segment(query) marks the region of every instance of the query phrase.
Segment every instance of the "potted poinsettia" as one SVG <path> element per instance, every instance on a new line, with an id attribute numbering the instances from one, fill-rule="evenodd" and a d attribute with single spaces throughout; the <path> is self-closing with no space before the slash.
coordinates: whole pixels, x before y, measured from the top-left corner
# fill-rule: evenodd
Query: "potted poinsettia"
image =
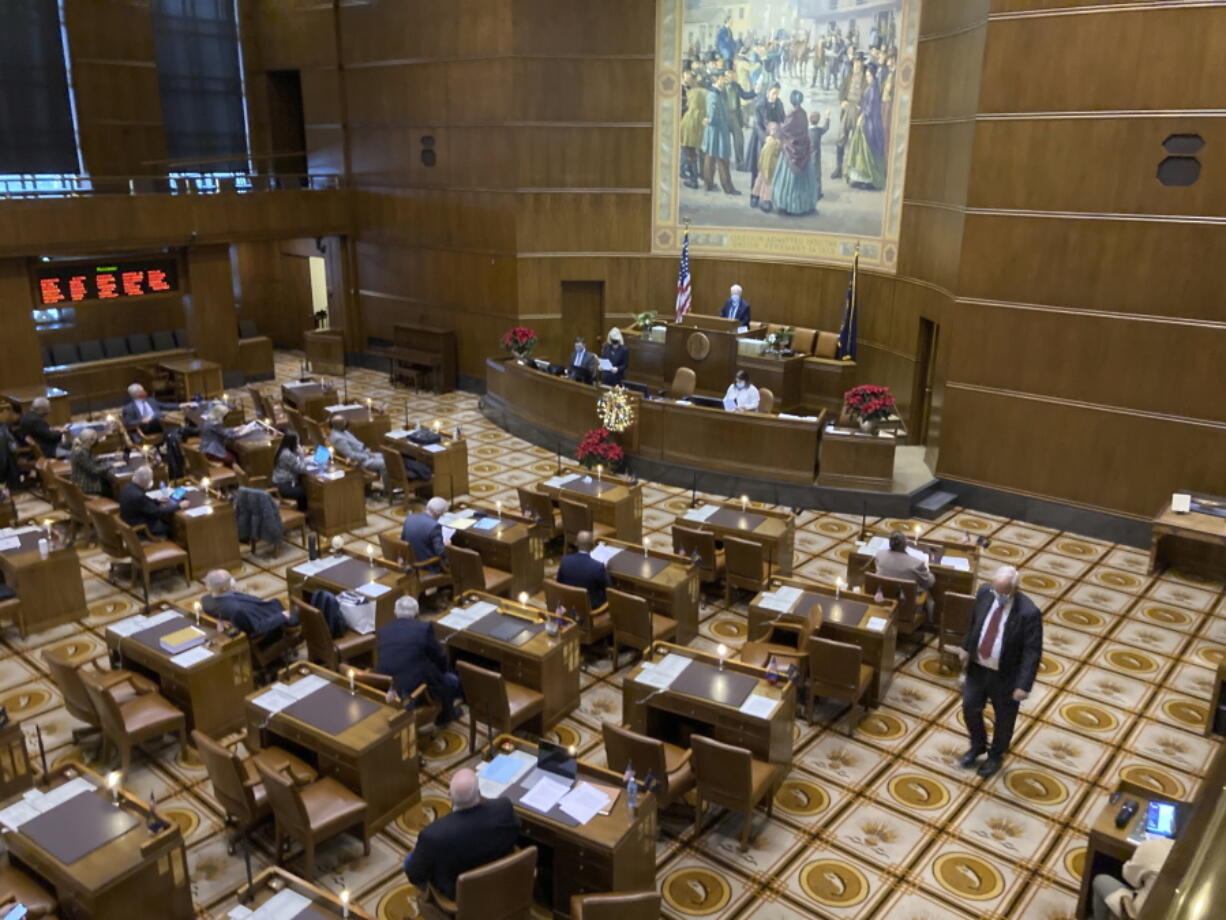
<path id="1" fill-rule="evenodd" d="M 613 433 L 606 427 L 588 430 L 579 442 L 576 453 L 577 461 L 586 468 L 593 469 L 600 466 L 611 472 L 619 472 L 626 460 L 624 450 L 614 439 Z"/>
<path id="2" fill-rule="evenodd" d="M 893 416 L 896 409 L 896 402 L 889 388 L 882 386 L 865 384 L 853 388 L 845 393 L 844 402 L 849 414 L 858 422 L 863 430 L 875 433 L 881 422 Z"/>
<path id="3" fill-rule="evenodd" d="M 503 335 L 501 341 L 502 347 L 522 363 L 526 361 L 536 346 L 538 341 L 537 335 L 533 329 L 527 327 L 517 326 L 506 331 Z"/>

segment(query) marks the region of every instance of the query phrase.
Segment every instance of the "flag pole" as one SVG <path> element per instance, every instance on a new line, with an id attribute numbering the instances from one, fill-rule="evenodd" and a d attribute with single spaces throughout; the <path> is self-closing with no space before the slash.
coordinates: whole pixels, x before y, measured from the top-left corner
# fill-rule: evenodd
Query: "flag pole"
<path id="1" fill-rule="evenodd" d="M 854 248 L 851 284 L 851 301 L 847 317 L 847 332 L 848 338 L 846 352 L 854 349 L 852 338 L 856 326 L 855 319 L 855 314 L 858 308 L 858 294 L 857 290 L 858 276 L 858 263 L 860 252 L 860 244 L 857 240 Z M 841 359 L 847 361 L 851 360 L 850 355 L 845 353 Z"/>

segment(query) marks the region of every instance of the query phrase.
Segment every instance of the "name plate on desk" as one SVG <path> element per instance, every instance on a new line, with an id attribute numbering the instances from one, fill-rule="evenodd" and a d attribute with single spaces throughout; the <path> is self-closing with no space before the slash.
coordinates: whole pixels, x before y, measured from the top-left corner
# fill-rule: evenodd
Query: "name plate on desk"
<path id="1" fill-rule="evenodd" d="M 356 694 L 352 695 L 334 684 L 328 683 L 283 709 L 284 713 L 331 735 L 338 735 L 380 710 L 379 704 Z"/>

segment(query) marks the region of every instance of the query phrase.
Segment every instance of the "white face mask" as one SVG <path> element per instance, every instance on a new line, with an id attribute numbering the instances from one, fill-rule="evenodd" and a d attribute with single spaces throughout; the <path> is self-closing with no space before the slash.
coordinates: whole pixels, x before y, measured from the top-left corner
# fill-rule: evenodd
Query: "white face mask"
<path id="1" fill-rule="evenodd" d="M 748 384 L 742 381 L 737 381 L 735 384 L 736 389 L 740 390 L 744 390 Z"/>
<path id="2" fill-rule="evenodd" d="M 737 293 L 734 293 L 730 296 L 733 303 L 739 304 L 741 297 L 741 295 Z"/>

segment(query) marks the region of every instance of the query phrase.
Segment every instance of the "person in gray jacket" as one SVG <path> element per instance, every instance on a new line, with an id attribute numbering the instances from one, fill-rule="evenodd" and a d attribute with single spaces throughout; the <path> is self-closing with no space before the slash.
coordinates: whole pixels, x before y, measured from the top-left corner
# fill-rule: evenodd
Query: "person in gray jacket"
<path id="1" fill-rule="evenodd" d="M 914 581 L 918 588 L 925 590 L 931 588 L 935 580 L 926 558 L 916 558 L 907 552 L 907 539 L 901 531 L 895 531 L 890 534 L 888 548 L 880 550 L 875 557 L 875 570 L 876 574 L 892 578 Z"/>
<path id="2" fill-rule="evenodd" d="M 344 416 L 334 415 L 330 421 L 331 432 L 328 440 L 337 455 L 368 470 L 376 471 L 380 474 L 385 492 L 391 492 L 390 482 L 383 455 L 369 449 L 354 435 L 348 430 L 349 422 Z"/>
<path id="3" fill-rule="evenodd" d="M 272 484 L 283 497 L 295 500 L 298 510 L 302 511 L 306 510 L 307 502 L 305 487 L 301 481 L 301 476 L 310 469 L 310 461 L 302 455 L 297 434 L 291 430 L 285 432 L 276 454 L 271 479 Z"/>

